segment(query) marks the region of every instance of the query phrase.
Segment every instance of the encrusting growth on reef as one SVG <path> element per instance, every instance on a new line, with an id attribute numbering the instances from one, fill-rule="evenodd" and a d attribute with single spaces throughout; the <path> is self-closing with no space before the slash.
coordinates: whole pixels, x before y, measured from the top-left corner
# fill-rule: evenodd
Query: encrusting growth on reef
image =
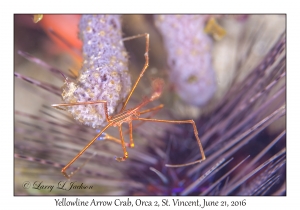
<path id="1" fill-rule="evenodd" d="M 84 61 L 79 75 L 76 81 L 72 82 L 66 79 L 63 89 L 62 97 L 65 103 L 69 103 L 95 101 L 103 100 L 107 101 L 108 114 L 112 114 L 115 111 L 116 107 L 125 99 L 129 92 L 131 87 L 131 83 L 130 76 L 128 72 L 128 57 L 122 39 L 120 15 L 83 15 L 79 23 L 80 37 L 83 42 L 83 53 Z M 74 119 L 86 125 L 96 128 L 102 127 L 106 124 L 106 120 L 104 112 L 103 104 L 95 104 L 93 105 L 84 105 L 68 106 L 66 109 L 73 115 Z"/>
<path id="2" fill-rule="evenodd" d="M 211 62 L 212 56 L 211 54 L 213 42 L 212 38 L 207 34 L 204 31 L 208 15 L 155 15 L 155 24 L 162 35 L 166 51 L 168 55 L 169 77 L 170 81 L 175 85 L 176 92 L 182 100 L 189 104 L 200 106 L 208 102 L 213 96 L 216 90 L 216 82 L 215 73 Z"/>

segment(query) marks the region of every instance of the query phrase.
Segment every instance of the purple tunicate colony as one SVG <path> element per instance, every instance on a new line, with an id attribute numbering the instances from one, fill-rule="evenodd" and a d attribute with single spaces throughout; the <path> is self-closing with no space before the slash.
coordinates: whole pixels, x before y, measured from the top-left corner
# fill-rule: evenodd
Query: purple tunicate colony
<path id="1" fill-rule="evenodd" d="M 66 81 L 63 87 L 63 91 L 62 96 L 65 103 L 88 102 L 93 102 L 101 100 L 107 101 L 108 113 L 110 115 L 114 112 L 116 108 L 126 97 L 130 91 L 131 85 L 130 76 L 128 72 L 128 57 L 122 41 L 121 23 L 119 15 L 83 15 L 79 23 L 80 37 L 83 42 L 83 55 L 84 61 L 78 77 L 75 82 Z M 80 105 L 68 106 L 67 110 L 73 115 L 74 119 L 86 125 L 96 128 L 103 127 L 106 123 L 104 108 L 102 103 L 88 105 Z"/>
<path id="2" fill-rule="evenodd" d="M 215 73 L 212 65 L 211 54 L 213 42 L 210 36 L 207 35 L 204 31 L 205 26 L 208 16 L 206 15 L 155 15 L 155 24 L 162 34 L 164 45 L 168 55 L 169 77 L 172 84 L 174 84 L 175 90 L 182 100 L 189 104 L 199 106 L 205 105 L 213 96 L 216 90 L 216 84 Z"/>

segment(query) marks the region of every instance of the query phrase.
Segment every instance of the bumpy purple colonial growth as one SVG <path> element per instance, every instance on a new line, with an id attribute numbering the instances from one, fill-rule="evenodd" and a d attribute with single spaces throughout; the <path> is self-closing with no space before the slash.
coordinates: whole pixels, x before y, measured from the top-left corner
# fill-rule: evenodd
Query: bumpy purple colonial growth
<path id="1" fill-rule="evenodd" d="M 123 101 L 129 93 L 131 86 L 130 76 L 128 72 L 128 58 L 122 40 L 121 23 L 119 15 L 83 15 L 79 24 L 80 36 L 83 42 L 83 52 L 84 62 L 80 74 L 75 82 L 66 81 L 63 87 L 63 91 L 62 95 L 64 102 L 69 103 L 82 102 L 103 100 L 107 101 L 108 109 L 108 113 L 111 115 L 115 110 L 119 103 Z M 104 126 L 106 123 L 104 108 L 103 104 L 99 103 L 100 104 L 68 106 L 67 110 L 73 115 L 74 119 L 86 125 L 96 128 Z"/>
<path id="2" fill-rule="evenodd" d="M 168 63 L 170 70 L 170 80 L 175 86 L 177 94 L 186 102 L 190 104 L 200 106 L 205 104 L 210 99 L 211 99 L 216 90 L 215 74 L 212 65 L 211 57 L 212 41 L 210 37 L 203 32 L 208 15 L 155 15 L 155 23 L 163 37 L 165 48 L 168 54 Z"/>

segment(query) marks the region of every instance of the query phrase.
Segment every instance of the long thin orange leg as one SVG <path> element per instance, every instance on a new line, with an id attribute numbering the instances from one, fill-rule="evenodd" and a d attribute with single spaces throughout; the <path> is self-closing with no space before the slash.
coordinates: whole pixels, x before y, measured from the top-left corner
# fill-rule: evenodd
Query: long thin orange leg
<path id="1" fill-rule="evenodd" d="M 82 155 L 84 151 L 92 145 L 97 139 L 107 128 L 111 126 L 112 123 L 110 123 L 104 127 L 101 132 L 99 132 L 85 147 L 70 161 L 64 168 L 63 167 L 61 171 L 65 177 L 69 179 L 72 175 L 71 173 L 71 175 L 67 175 L 67 173 L 65 172 L 73 162 L 74 162 Z"/>
<path id="2" fill-rule="evenodd" d="M 133 137 L 133 133 L 132 135 L 133 128 L 132 121 L 130 121 L 129 124 L 129 131 L 130 143 L 130 147 L 133 148 L 134 146 Z"/>
<path id="3" fill-rule="evenodd" d="M 95 153 L 87 159 L 86 160 L 81 166 L 77 167 L 78 168 L 74 171 L 69 174 L 71 175 L 68 175 L 69 180 L 72 176 L 76 175 L 74 174 L 76 173 L 88 163 L 91 159 L 93 157 L 97 154 Z"/>
<path id="4" fill-rule="evenodd" d="M 60 106 L 67 106 L 82 105 L 93 104 L 100 103 L 104 103 L 104 106 L 106 118 L 107 122 L 109 122 L 110 116 L 108 115 L 107 106 L 107 102 L 103 100 L 104 101 L 87 102 L 81 102 L 65 104 L 55 104 L 51 105 L 52 107 L 66 111 L 66 110 L 60 108 Z M 122 144 L 120 139 L 118 139 L 106 133 L 104 133 L 104 136 L 99 139 L 104 140 L 109 140 L 119 144 Z M 126 143 L 125 144 L 126 146 L 130 146 Z"/>
<path id="5" fill-rule="evenodd" d="M 125 108 L 132 94 L 140 80 L 143 75 L 149 64 L 149 58 L 148 54 L 149 48 L 149 34 L 147 33 L 143 34 L 141 34 L 134 36 L 128 37 L 123 39 L 123 41 L 126 41 L 138 38 L 145 36 L 146 40 L 146 48 L 144 56 L 145 56 L 145 63 L 143 68 L 139 76 L 131 90 L 126 99 L 120 112 L 124 111 Z"/>
<path id="6" fill-rule="evenodd" d="M 119 129 L 121 140 L 122 146 L 124 154 L 124 156 L 122 157 L 116 157 L 116 160 L 120 162 L 123 161 L 125 161 L 128 157 L 128 153 L 127 153 L 125 144 L 124 139 L 122 132 L 122 128 L 120 124 Z"/>
<path id="7" fill-rule="evenodd" d="M 165 105 L 161 104 L 157 106 L 152 108 L 141 111 L 140 114 L 143 114 L 154 111 L 159 111 L 158 110 L 163 108 L 164 106 Z M 157 112 L 153 112 L 155 113 Z"/>
<path id="8" fill-rule="evenodd" d="M 146 118 L 150 118 L 156 114 L 160 109 L 164 107 L 164 105 L 163 104 L 159 104 L 161 105 L 145 110 L 140 112 L 140 114 L 144 114 L 146 113 L 152 112 L 154 113 L 150 113 L 152 114 Z M 144 123 L 146 122 L 139 122 L 139 123 L 133 126 L 132 129 L 132 130 L 140 126 Z M 130 133 L 130 132 L 129 128 L 125 133 L 126 134 Z"/>
<path id="9" fill-rule="evenodd" d="M 191 165 L 198 163 L 199 163 L 205 160 L 206 158 L 201 142 L 199 136 L 198 138 L 198 133 L 196 125 L 194 121 L 192 120 L 177 121 L 167 120 L 152 119 L 142 118 L 137 118 L 133 120 L 138 120 L 154 122 L 174 123 L 178 124 L 189 123 L 193 125 L 193 128 L 196 139 L 199 147 L 202 158 L 202 159 L 192 162 L 184 164 L 180 164 L 176 165 L 166 164 L 167 167 L 179 167 Z"/>
<path id="10" fill-rule="evenodd" d="M 80 102 L 72 103 L 56 104 L 52 104 L 51 106 L 58 109 L 66 111 L 63 109 L 59 107 L 65 106 L 69 106 L 84 105 L 92 104 L 103 103 L 104 107 L 105 114 L 107 122 L 109 122 L 110 118 L 110 116 L 108 114 L 107 101 L 103 100 L 98 100 L 100 101 L 95 101 L 89 102 L 91 101 L 85 102 Z"/>
<path id="11" fill-rule="evenodd" d="M 133 133 L 133 125 L 131 120 L 129 123 L 129 128 L 128 133 L 129 131 L 130 143 L 129 145 L 132 149 L 134 147 L 133 136 L 132 131 Z M 148 112 L 153 112 L 150 117 L 154 115 L 159 109 L 163 108 L 163 104 L 160 105 L 153 108 L 148 109 L 141 112 L 139 113 L 141 114 L 150 113 Z M 140 122 L 140 123 L 134 126 L 134 128 L 135 128 L 139 126 L 143 123 L 145 122 Z"/>
<path id="12" fill-rule="evenodd" d="M 99 138 L 102 140 L 109 140 L 122 145 L 122 141 L 121 140 L 106 133 L 104 133 L 104 136 Z M 126 147 L 131 146 L 129 144 L 125 142 L 125 145 Z"/>

